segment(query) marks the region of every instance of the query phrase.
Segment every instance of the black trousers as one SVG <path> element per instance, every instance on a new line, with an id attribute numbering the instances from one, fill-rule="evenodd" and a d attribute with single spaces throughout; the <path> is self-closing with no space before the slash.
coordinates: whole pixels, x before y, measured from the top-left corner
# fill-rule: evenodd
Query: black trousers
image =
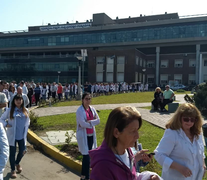
<path id="1" fill-rule="evenodd" d="M 152 101 L 153 107 L 154 105 L 154 110 L 157 110 L 160 105 L 161 108 L 162 105 L 160 104 L 162 104 L 160 100 L 155 99 Z"/>
<path id="2" fill-rule="evenodd" d="M 81 175 L 85 176 L 85 179 L 90 179 L 89 175 L 90 169 L 90 159 L 89 155 L 83 155 L 82 164 L 82 166 Z M 93 136 L 87 136 L 88 145 L 88 149 L 91 150 L 93 145 Z"/>
<path id="3" fill-rule="evenodd" d="M 39 101 L 40 95 L 40 94 L 35 94 L 36 106 Z"/>
<path id="4" fill-rule="evenodd" d="M 168 99 L 164 99 L 162 104 L 161 105 L 161 110 L 165 108 L 166 105 L 173 102 L 173 100 Z"/>

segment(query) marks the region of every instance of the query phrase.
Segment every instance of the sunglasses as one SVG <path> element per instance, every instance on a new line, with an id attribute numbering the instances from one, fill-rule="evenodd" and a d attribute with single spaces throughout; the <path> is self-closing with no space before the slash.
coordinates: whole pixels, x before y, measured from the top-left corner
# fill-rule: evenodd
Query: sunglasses
<path id="1" fill-rule="evenodd" d="M 187 122 L 192 121 L 190 122 L 195 123 L 197 119 L 193 117 L 182 117 L 182 118 L 184 122 Z"/>
<path id="2" fill-rule="evenodd" d="M 91 98 L 85 98 L 85 100 L 91 100 Z"/>

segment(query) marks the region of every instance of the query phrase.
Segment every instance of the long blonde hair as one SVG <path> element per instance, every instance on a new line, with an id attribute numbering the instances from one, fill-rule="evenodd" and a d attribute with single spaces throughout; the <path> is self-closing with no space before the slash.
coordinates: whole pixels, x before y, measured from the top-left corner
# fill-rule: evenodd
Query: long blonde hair
<path id="1" fill-rule="evenodd" d="M 181 123 L 182 117 L 189 116 L 187 117 L 192 117 L 196 118 L 196 120 L 193 126 L 190 130 L 192 134 L 193 135 L 197 137 L 200 135 L 203 122 L 202 117 L 200 112 L 195 105 L 189 103 L 185 103 L 185 104 L 180 105 L 176 111 L 174 115 L 169 121 L 166 125 L 167 130 L 168 129 L 177 130 L 181 128 L 182 126 L 182 121 Z"/>

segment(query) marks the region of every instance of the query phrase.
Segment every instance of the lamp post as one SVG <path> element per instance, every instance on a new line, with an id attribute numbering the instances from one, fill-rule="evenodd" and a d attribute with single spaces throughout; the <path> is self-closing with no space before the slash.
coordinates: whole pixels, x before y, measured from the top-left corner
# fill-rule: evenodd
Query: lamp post
<path id="1" fill-rule="evenodd" d="M 80 54 L 76 53 L 74 56 L 78 59 L 78 64 L 79 68 L 78 73 L 78 91 L 77 100 L 81 100 L 82 96 L 81 91 L 81 62 L 83 58 Z"/>
<path id="2" fill-rule="evenodd" d="M 143 75 L 143 92 L 145 88 L 144 89 L 145 85 L 145 75 L 146 69 L 144 68 L 142 69 Z"/>
<path id="3" fill-rule="evenodd" d="M 59 75 L 61 72 L 62 71 L 58 71 L 58 84 L 59 82 Z"/>

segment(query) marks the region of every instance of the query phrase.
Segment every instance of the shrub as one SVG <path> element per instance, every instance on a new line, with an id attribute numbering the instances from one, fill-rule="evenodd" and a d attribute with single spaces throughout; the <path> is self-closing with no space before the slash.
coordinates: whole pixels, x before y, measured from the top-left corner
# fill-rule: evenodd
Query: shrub
<path id="1" fill-rule="evenodd" d="M 30 120 L 30 128 L 32 131 L 37 130 L 43 130 L 43 129 L 42 125 L 39 125 L 37 121 L 39 117 L 33 112 L 31 110 L 29 114 Z"/>
<path id="2" fill-rule="evenodd" d="M 178 89 L 177 92 L 184 92 L 186 91 L 182 89 Z"/>
<path id="3" fill-rule="evenodd" d="M 65 141 L 66 144 L 67 142 L 68 146 L 71 142 L 73 137 L 75 137 L 75 132 L 73 132 L 69 134 L 68 131 L 65 133 L 66 138 Z"/>
<path id="4" fill-rule="evenodd" d="M 196 107 L 204 114 L 206 114 L 207 108 L 207 83 L 202 83 L 204 84 L 199 85 L 195 94 L 194 95 L 194 99 Z"/>

